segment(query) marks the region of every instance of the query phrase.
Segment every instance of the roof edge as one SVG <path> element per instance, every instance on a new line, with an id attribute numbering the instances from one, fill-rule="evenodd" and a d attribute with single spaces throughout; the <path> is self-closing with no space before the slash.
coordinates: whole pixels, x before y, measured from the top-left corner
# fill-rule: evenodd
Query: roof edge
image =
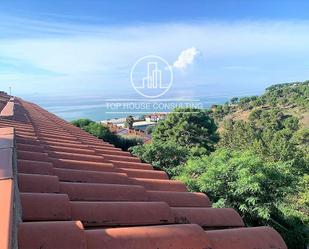
<path id="1" fill-rule="evenodd" d="M 15 117 L 14 116 L 15 102 L 15 98 L 11 97 L 4 107 L 0 113 L 0 117 L 12 119 L 11 118 Z"/>
<path id="2" fill-rule="evenodd" d="M 0 169 L 0 221 L 0 232 L 1 236 L 0 243 L 0 248 L 7 249 L 18 249 L 17 236 L 17 231 L 18 225 L 21 220 L 21 208 L 18 189 L 17 184 L 17 171 L 15 145 L 15 133 L 14 128 L 10 127 L 6 128 L 0 128 L 0 162 L 1 160 Z"/>

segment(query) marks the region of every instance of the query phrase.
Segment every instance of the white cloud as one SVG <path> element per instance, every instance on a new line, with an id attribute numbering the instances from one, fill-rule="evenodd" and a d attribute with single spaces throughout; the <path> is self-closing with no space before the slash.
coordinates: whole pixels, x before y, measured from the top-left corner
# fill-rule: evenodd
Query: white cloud
<path id="1" fill-rule="evenodd" d="M 178 57 L 178 59 L 174 62 L 173 66 L 178 69 L 184 69 L 188 66 L 193 63 L 196 56 L 200 54 L 200 51 L 194 47 L 193 47 L 182 51 Z"/>

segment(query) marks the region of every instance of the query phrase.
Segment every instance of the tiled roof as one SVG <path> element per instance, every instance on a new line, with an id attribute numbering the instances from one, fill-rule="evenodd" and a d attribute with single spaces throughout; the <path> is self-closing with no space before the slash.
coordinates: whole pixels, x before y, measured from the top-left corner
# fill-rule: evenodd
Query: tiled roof
<path id="1" fill-rule="evenodd" d="M 105 123 L 104 124 L 105 126 L 106 124 L 110 131 L 118 135 L 123 136 L 128 136 L 141 137 L 139 138 L 143 139 L 143 143 L 151 143 L 152 138 L 150 134 L 146 134 L 144 131 L 133 129 L 125 128 L 121 127 L 109 122 Z"/>
<path id="2" fill-rule="evenodd" d="M 153 249 L 283 249 L 287 248 L 280 235 L 270 227 L 245 228 L 242 219 L 236 211 L 228 208 L 220 209 L 211 207 L 211 203 L 207 196 L 201 193 L 190 193 L 182 182 L 169 179 L 164 172 L 154 170 L 150 164 L 143 163 L 137 158 L 85 132 L 34 104 L 16 98 L 10 102 L 7 97 L 5 116 L 0 116 L 0 128 L 15 127 L 15 149 L 18 158 L 12 157 L 17 164 L 18 177 L 9 177 L 19 184 L 19 194 L 15 196 L 15 202 L 20 195 L 22 214 L 22 222 L 17 226 L 19 249 Z M 3 183 L 4 179 L 0 179 L 1 201 L 1 217 L 8 221 L 14 218 L 2 210 L 11 210 L 12 184 Z M 2 220 L 0 231 L 11 229 L 15 226 L 6 226 Z M 0 145 L 3 139 L 8 138 L 0 133 Z M 0 248 L 14 248 L 7 245 L 1 244 Z M 5 169 L 9 165 L 1 165 L 0 169 Z M 13 108 L 7 107 L 10 103 L 14 103 Z M 5 148 L 11 145 L 3 142 Z"/>

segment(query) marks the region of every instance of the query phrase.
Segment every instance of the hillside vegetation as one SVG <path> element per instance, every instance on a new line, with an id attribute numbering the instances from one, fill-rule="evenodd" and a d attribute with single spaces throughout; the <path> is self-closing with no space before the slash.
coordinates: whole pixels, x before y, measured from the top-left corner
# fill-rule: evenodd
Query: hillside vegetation
<path id="1" fill-rule="evenodd" d="M 177 109 L 168 115 L 153 131 L 153 144 L 139 145 L 131 148 L 132 153 L 140 157 L 143 161 L 151 163 L 157 168 L 165 170 L 171 177 L 179 179 L 186 183 L 191 191 L 205 192 L 213 201 L 214 207 L 231 207 L 236 209 L 242 216 L 245 222 L 249 226 L 269 225 L 275 228 L 284 238 L 290 249 L 304 249 L 309 241 L 309 128 L 308 123 L 309 101 L 309 82 L 276 85 L 269 87 L 262 96 L 235 98 L 223 105 L 215 105 L 210 110 L 190 109 Z"/>
<path id="2" fill-rule="evenodd" d="M 264 94 L 260 96 L 242 97 L 241 98 L 235 97 L 223 105 L 213 105 L 211 109 L 213 118 L 220 124 L 223 120 L 229 119 L 236 120 L 248 120 L 249 116 L 252 111 L 261 112 L 264 110 L 274 110 L 272 109 L 280 110 L 284 114 L 293 116 L 299 119 L 301 127 L 309 128 L 309 81 L 301 82 L 278 84 L 267 88 Z"/>

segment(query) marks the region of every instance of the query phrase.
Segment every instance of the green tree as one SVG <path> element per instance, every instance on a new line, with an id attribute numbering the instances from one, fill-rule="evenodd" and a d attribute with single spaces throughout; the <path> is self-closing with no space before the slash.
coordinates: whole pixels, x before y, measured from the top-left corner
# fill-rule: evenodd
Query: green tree
<path id="1" fill-rule="evenodd" d="M 90 123 L 94 123 L 95 122 L 89 119 L 77 119 L 79 120 L 75 120 L 71 122 L 72 124 L 80 128 L 82 128 L 89 125 Z"/>
<path id="2" fill-rule="evenodd" d="M 179 168 L 187 159 L 189 153 L 187 148 L 179 146 L 175 143 L 171 142 L 152 142 L 154 143 L 135 146 L 130 149 L 133 155 L 137 156 L 143 160 L 143 161 L 151 164 L 157 169 L 163 170 L 171 177 L 179 174 Z"/>
<path id="3" fill-rule="evenodd" d="M 230 102 L 232 103 L 230 104 L 237 104 L 239 99 L 238 97 L 235 97 L 231 98 Z"/>
<path id="4" fill-rule="evenodd" d="M 84 130 L 101 139 L 105 139 L 106 141 L 110 140 L 110 139 L 113 135 L 113 134 L 109 129 L 108 127 L 95 122 L 93 122 L 88 125 L 83 127 Z"/>
<path id="5" fill-rule="evenodd" d="M 134 120 L 133 116 L 129 115 L 126 119 L 125 126 L 126 128 L 133 129 L 133 126 Z"/>
<path id="6" fill-rule="evenodd" d="M 256 141 L 258 137 L 258 133 L 255 131 L 255 127 L 249 123 L 241 121 L 226 120 L 223 125 L 223 131 L 220 135 L 220 141 L 217 147 L 221 147 L 233 149 L 237 150 L 246 149 L 249 147 L 247 146 L 253 146 L 253 145 Z"/>
<path id="7" fill-rule="evenodd" d="M 217 127 L 214 122 L 214 121 L 209 115 L 209 111 L 205 110 L 190 108 L 178 108 L 169 114 L 168 114 L 165 120 L 159 122 L 159 123 L 153 132 L 152 137 L 154 142 L 173 142 L 173 143 L 183 147 L 187 147 L 191 148 L 196 146 L 205 148 L 208 151 L 213 151 L 215 143 L 218 141 Z"/>

